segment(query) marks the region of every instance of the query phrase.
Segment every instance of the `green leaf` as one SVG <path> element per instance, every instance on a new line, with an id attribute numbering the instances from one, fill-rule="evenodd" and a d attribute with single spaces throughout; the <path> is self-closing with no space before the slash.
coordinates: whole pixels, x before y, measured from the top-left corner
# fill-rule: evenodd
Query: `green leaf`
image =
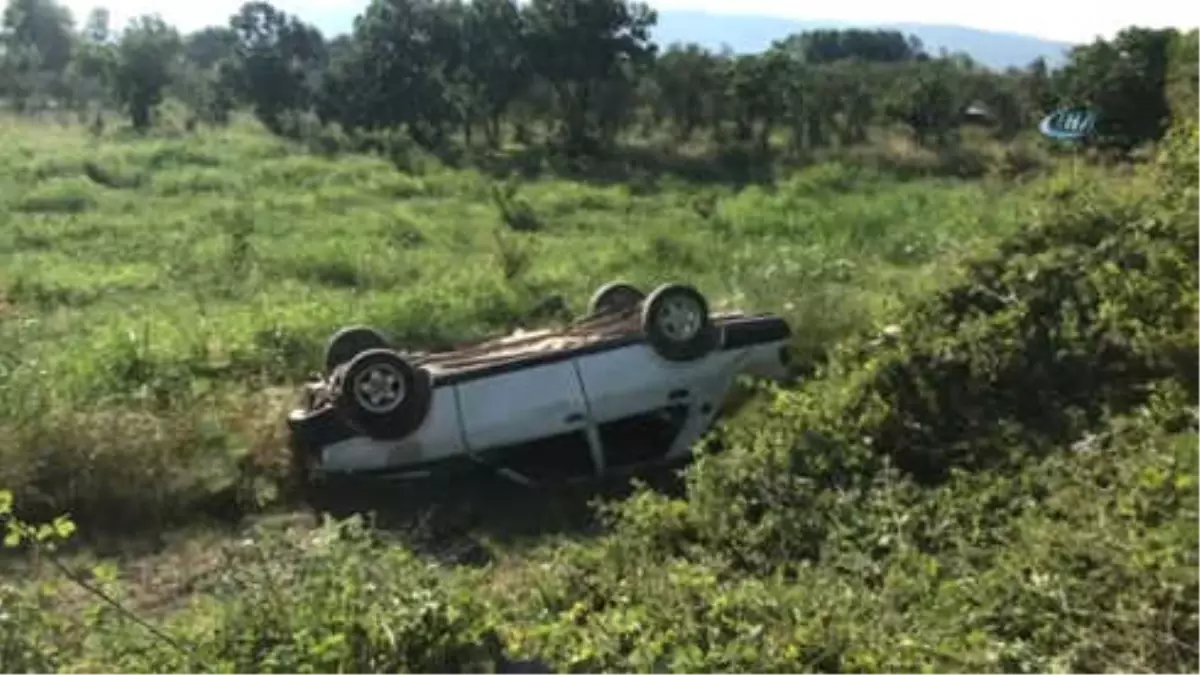
<path id="1" fill-rule="evenodd" d="M 103 583 L 116 581 L 118 569 L 114 564 L 106 562 L 98 564 L 92 569 L 92 573 L 95 579 Z"/>
<path id="2" fill-rule="evenodd" d="M 53 527 L 58 537 L 62 539 L 67 539 L 76 531 L 76 527 L 72 520 L 66 515 L 56 517 L 53 523 Z"/>
<path id="3" fill-rule="evenodd" d="M 0 490 L 0 515 L 6 515 L 12 512 L 13 501 L 13 495 L 11 491 L 7 490 Z"/>
<path id="4" fill-rule="evenodd" d="M 15 548 L 21 543 L 21 531 L 10 529 L 6 535 L 3 542 L 5 548 Z"/>

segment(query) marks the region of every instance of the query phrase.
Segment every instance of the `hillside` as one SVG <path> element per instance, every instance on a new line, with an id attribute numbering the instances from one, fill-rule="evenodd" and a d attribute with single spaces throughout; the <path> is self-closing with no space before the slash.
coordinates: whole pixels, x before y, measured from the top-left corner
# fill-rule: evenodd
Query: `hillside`
<path id="1" fill-rule="evenodd" d="M 665 45 L 675 42 L 695 42 L 716 51 L 726 44 L 737 53 L 754 53 L 766 48 L 774 41 L 795 33 L 819 29 L 837 29 L 858 28 L 896 30 L 916 36 L 930 53 L 937 54 L 943 49 L 952 52 L 965 52 L 981 64 L 991 68 L 1024 67 L 1037 58 L 1043 56 L 1051 67 L 1061 66 L 1066 60 L 1066 52 L 1073 46 L 1068 43 L 1048 40 L 1026 35 L 988 31 L 961 26 L 919 24 L 915 23 L 876 24 L 795 20 L 791 18 L 675 10 L 661 10 L 657 24 L 652 34 L 659 43 Z"/>
<path id="2" fill-rule="evenodd" d="M 798 20 L 782 17 L 664 9 L 658 11 L 658 23 L 651 32 L 654 40 L 664 46 L 674 43 L 696 43 L 715 51 L 727 46 L 737 53 L 755 53 L 767 48 L 774 41 L 795 33 L 820 29 L 842 29 L 855 28 L 895 30 L 918 37 L 930 53 L 937 54 L 942 50 L 969 53 L 978 63 L 991 68 L 1024 67 L 1037 58 L 1044 57 L 1050 67 L 1060 67 L 1066 60 L 1066 52 L 1074 45 L 1027 35 L 990 31 L 962 26 L 920 24 L 916 23 L 884 24 Z M 341 8 L 316 7 L 304 17 L 330 36 L 346 33 L 351 30 L 356 13 Z"/>
<path id="3" fill-rule="evenodd" d="M 1196 667 L 1195 198 L 1168 191 L 1154 170 L 1112 173 L 1099 167 L 1032 174 L 1026 180 L 938 178 L 936 162 L 911 148 L 885 162 L 876 154 L 784 172 L 774 186 L 709 187 L 664 175 L 657 184 L 598 186 L 570 178 L 528 179 L 520 193 L 541 227 L 529 234 L 511 233 L 489 197 L 487 175 L 410 157 L 403 172 L 382 159 L 348 153 L 322 158 L 243 123 L 221 130 L 140 138 L 9 122 L 4 129 L 6 227 L 0 228 L 5 362 L 2 483 L 28 519 L 69 513 L 86 548 L 64 560 L 168 638 L 122 620 L 50 568 L 40 568 L 45 587 L 13 582 L 35 571 L 5 560 L 4 670 L 397 671 L 489 670 L 508 658 L 547 661 L 559 672 L 609 670 L 1176 670 Z M 726 453 L 703 457 L 688 474 L 685 501 L 646 491 L 613 506 L 599 535 L 580 494 L 434 489 L 415 511 L 387 514 L 384 533 L 342 529 L 336 544 L 304 519 L 245 520 L 249 515 L 291 510 L 280 420 L 300 375 L 315 367 L 325 335 L 347 322 L 377 324 L 413 347 L 505 329 L 548 293 L 562 293 L 573 307 L 596 285 L 613 278 L 694 281 L 718 302 L 781 312 L 795 324 L 800 354 L 827 354 L 815 378 L 728 425 Z M 927 177 L 905 180 L 890 172 L 903 161 L 924 163 Z M 897 323 L 899 342 L 880 345 L 878 329 Z M 135 533 L 174 533 L 148 550 Z M 386 514 L 395 492 L 366 501 Z"/>
<path id="4" fill-rule="evenodd" d="M 988 72 L 956 58 L 923 58 L 896 32 L 809 33 L 780 50 L 736 57 L 701 49 L 655 50 L 648 20 L 620 0 L 580 0 L 374 3 L 354 37 L 339 41 L 264 2 L 244 4 L 223 28 L 186 34 L 150 15 L 114 37 L 98 12 L 80 34 L 56 0 L 11 0 L 0 65 L 0 268 L 0 672 L 1194 672 L 1200 669 L 1200 275 L 1196 31 L 1131 29 L 1073 52 L 1065 68 Z M 774 384 L 738 381 L 729 410 L 682 470 L 531 488 L 493 472 L 396 484 L 353 475 L 317 495 L 290 451 L 286 417 L 338 327 L 374 325 L 398 351 L 428 351 L 514 330 L 560 325 L 582 315 L 593 290 L 617 278 L 648 289 L 669 280 L 694 284 L 717 310 L 773 311 L 792 325 L 790 377 Z M 1070 149 L 1036 134 L 1037 119 L 1064 100 L 1091 100 L 1105 125 Z M 428 410 L 478 420 L 461 402 L 463 389 Z M 690 419 L 703 421 L 718 401 L 702 396 Z M 995 111 L 989 119 L 961 113 L 974 100 Z M 370 457 L 402 462 L 415 457 L 386 450 Z M 666 444 L 639 432 L 637 446 Z"/>
<path id="5" fill-rule="evenodd" d="M 0 287 L 4 291 L 6 375 L 0 394 L 8 435 L 0 478 L 26 505 L 32 499 L 104 528 L 151 528 L 184 519 L 236 482 L 247 459 L 273 466 L 280 457 L 279 406 L 293 399 L 273 400 L 269 386 L 294 382 L 317 367 L 326 338 L 341 324 L 377 325 L 403 344 L 422 349 L 512 329 L 549 296 L 561 295 L 576 316 L 595 287 L 617 277 L 648 287 L 676 278 L 698 285 L 715 303 L 781 313 L 795 324 L 798 354 L 818 354 L 833 340 L 895 319 L 904 299 L 938 286 L 952 261 L 1018 228 L 1029 189 L 961 181 L 931 153 L 905 144 L 846 163 L 822 164 L 767 184 L 734 185 L 663 174 L 601 185 L 583 176 L 525 180 L 517 195 L 536 225 L 533 232 L 511 230 L 490 194 L 497 177 L 483 169 L 448 169 L 410 149 L 404 172 L 382 157 L 343 152 L 328 159 L 243 123 L 181 138 L 102 137 L 18 123 L 5 130 L 3 189 L 8 223 L 0 232 Z M 876 165 L 906 165 L 931 174 L 917 183 L 900 180 Z M 60 481 L 78 470 L 96 481 Z M 159 431 L 139 440 L 137 429 L 146 423 Z M 136 473 L 120 468 L 140 456 Z"/>

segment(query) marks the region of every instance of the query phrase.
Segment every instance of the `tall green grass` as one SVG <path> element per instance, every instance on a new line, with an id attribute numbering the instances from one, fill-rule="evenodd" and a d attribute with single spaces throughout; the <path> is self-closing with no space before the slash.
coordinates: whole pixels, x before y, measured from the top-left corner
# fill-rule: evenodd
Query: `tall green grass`
<path id="1" fill-rule="evenodd" d="M 763 405 L 722 428 L 723 452 L 706 449 L 687 472 L 684 496 L 639 489 L 629 498 L 601 505 L 606 528 L 593 536 L 543 537 L 531 546 L 492 547 L 484 565 L 442 564 L 413 553 L 404 537 L 343 522 L 314 528 L 284 521 L 244 531 L 242 539 L 174 552 L 203 562 L 207 573 L 159 588 L 98 566 L 84 578 L 169 633 L 166 639 L 60 581 L 26 583 L 0 578 L 0 669 L 25 671 L 316 672 L 495 671 L 515 660 L 542 662 L 557 672 L 1186 672 L 1200 669 L 1197 536 L 1198 338 L 1195 127 L 1166 143 L 1156 168 L 1133 169 L 1118 180 L 1088 170 L 1088 182 L 1052 175 L 1022 193 L 985 184 L 943 186 L 942 198 L 968 200 L 972 190 L 993 190 L 1028 207 L 1023 226 L 998 236 L 974 227 L 978 251 L 911 264 L 887 259 L 869 244 L 889 235 L 868 221 L 856 235 L 821 227 L 822 242 L 847 262 L 831 269 L 863 275 L 802 284 L 842 284 L 848 294 L 888 297 L 902 309 L 875 306 L 857 323 L 825 327 L 838 341 L 806 384 L 768 392 Z M 93 427 L 66 424 L 55 438 L 76 440 L 49 467 L 78 455 L 108 459 L 89 475 L 60 467 L 57 481 L 94 481 L 80 492 L 110 506 L 123 497 L 102 490 L 136 483 L 157 457 L 190 450 L 189 466 L 220 454 L 231 436 L 216 435 L 204 452 L 186 440 L 205 425 L 172 407 L 134 409 L 121 398 L 92 406 Z M 92 447 L 118 448 L 127 429 L 101 427 L 103 415 L 128 416 L 170 443 L 96 455 Z M 769 206 L 782 192 L 745 190 L 699 206 L 706 219 L 726 213 L 730 227 L 744 227 L 738 200 Z M 227 382 L 209 410 L 252 427 L 264 411 Z M 823 185 L 806 195 L 868 219 L 873 211 L 839 200 L 836 168 L 802 178 Z M 863 193 L 892 204 L 915 186 L 860 178 Z M 161 503 L 204 488 L 194 481 L 164 488 Z M 164 582 L 183 565 L 170 556 L 148 571 Z M 805 295 L 761 298 L 796 315 Z M 887 291 L 868 286 L 882 274 L 901 282 Z M 529 246 L 548 246 L 554 235 L 538 229 Z M 865 328 L 884 319 L 895 324 L 881 335 Z M 34 556 L 24 572 L 46 581 Z M 10 496 L 0 492 L 0 515 L 9 515 Z M 936 273 L 921 279 L 920 267 L 941 264 Z"/>
<path id="2" fill-rule="evenodd" d="M 198 514 L 255 510 L 281 461 L 280 423 L 287 389 L 318 365 L 323 342 L 340 324 L 372 323 L 413 348 L 433 347 L 513 329 L 550 295 L 561 295 L 576 313 L 595 287 L 617 277 L 650 287 L 671 279 L 695 283 L 718 305 L 779 312 L 793 321 L 798 353 L 815 360 L 835 339 L 898 318 L 905 299 L 945 283 L 948 263 L 1018 228 L 1033 207 L 1031 188 L 998 181 L 902 180 L 870 163 L 824 163 L 793 172 L 775 182 L 738 188 L 669 178 L 651 190 L 638 183 L 597 185 L 554 177 L 507 184 L 481 170 L 444 168 L 426 161 L 417 173 L 401 172 L 389 158 L 357 154 L 315 155 L 245 124 L 189 135 L 105 136 L 8 120 L 0 153 L 0 299 L 0 361 L 5 368 L 0 401 L 0 483 L 14 488 L 28 508 L 70 512 L 98 527 L 157 527 Z"/>

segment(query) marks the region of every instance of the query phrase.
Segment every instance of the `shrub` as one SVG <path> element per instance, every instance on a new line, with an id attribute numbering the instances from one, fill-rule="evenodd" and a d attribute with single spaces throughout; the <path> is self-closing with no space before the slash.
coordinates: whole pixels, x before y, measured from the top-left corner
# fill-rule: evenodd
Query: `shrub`
<path id="1" fill-rule="evenodd" d="M 1197 206 L 1197 187 L 1200 180 L 1200 155 L 1197 151 L 1200 140 L 1200 126 L 1195 119 L 1181 121 L 1172 127 L 1160 145 L 1156 160 L 1165 199 L 1173 201 L 1194 212 Z"/>
<path id="2" fill-rule="evenodd" d="M 491 192 L 492 200 L 498 211 L 504 224 L 512 230 L 519 232 L 530 232 L 542 229 L 542 222 L 528 200 L 518 194 L 519 184 L 511 181 L 503 184 L 494 185 Z"/>
<path id="3" fill-rule="evenodd" d="M 97 203 L 94 184 L 82 177 L 49 180 L 21 197 L 15 207 L 19 211 L 28 213 L 65 214 L 78 214 L 94 208 Z"/>
<path id="4" fill-rule="evenodd" d="M 306 535 L 289 532 L 267 532 L 230 552 L 209 599 L 173 617 L 172 627 L 191 647 L 192 657 L 161 643 L 127 643 L 110 655 L 111 665 L 126 670 L 181 671 L 201 665 L 209 672 L 493 672 L 502 655 L 487 607 L 473 597 L 468 588 L 402 548 L 376 541 L 358 518 L 338 524 L 330 523 Z"/>
<path id="5" fill-rule="evenodd" d="M 0 427 L 0 484 L 13 484 L 27 514 L 73 513 L 86 530 L 117 532 L 165 528 L 206 516 L 237 518 L 278 499 L 287 469 L 284 390 L 250 395 L 238 387 L 297 377 L 319 357 L 327 319 L 349 310 L 387 330 L 400 345 L 442 345 L 528 320 L 528 306 L 563 308 L 555 284 L 583 285 L 565 238 L 527 232 L 556 209 L 604 207 L 609 224 L 586 222 L 598 269 L 662 264 L 723 281 L 722 263 L 735 269 L 726 293 L 779 302 L 800 329 L 795 344 L 823 365 L 801 390 L 770 392 L 717 436 L 725 451 L 704 454 L 687 475 L 687 500 L 645 491 L 605 508 L 610 532 L 528 553 L 522 541 L 492 557 L 495 567 L 479 572 L 433 567 L 401 548 L 383 545 L 356 523 L 254 537 L 229 554 L 214 577 L 186 582 L 193 606 L 163 597 L 166 626 L 184 649 L 105 613 L 76 620 L 78 601 L 50 586 L 0 581 L 0 666 L 5 670 L 373 671 L 494 670 L 507 648 L 565 671 L 997 671 L 1196 670 L 1197 662 L 1195 132 L 1184 127 L 1158 148 L 1162 189 L 1146 190 L 1139 168 L 1104 184 L 1129 195 L 1100 200 L 1065 175 L 1049 191 L 1017 189 L 1039 200 L 1040 221 L 950 276 L 937 264 L 935 283 L 959 279 L 882 334 L 860 336 L 824 356 L 826 344 L 878 318 L 885 294 L 859 293 L 859 281 L 880 287 L 950 255 L 949 240 L 995 221 L 965 212 L 991 204 L 991 184 L 939 203 L 916 191 L 839 219 L 837 191 L 887 189 L 872 160 L 814 168 L 723 202 L 713 188 L 691 201 L 642 203 L 619 191 L 577 190 L 539 199 L 537 213 L 513 192 L 498 192 L 506 223 L 487 233 L 405 218 L 393 222 L 358 196 L 393 198 L 463 196 L 463 201 L 407 204 L 421 218 L 474 219 L 485 191 L 454 172 L 386 179 L 371 162 L 340 159 L 335 170 L 276 145 L 246 155 L 245 139 L 231 137 L 240 157 L 275 157 L 256 181 L 291 191 L 263 198 L 296 211 L 335 202 L 355 211 L 327 229 L 413 250 L 377 252 L 362 271 L 302 252 L 278 260 L 256 255 L 244 222 L 213 232 L 189 266 L 239 271 L 236 297 L 257 290 L 259 266 L 271 263 L 331 286 L 349 288 L 451 272 L 445 283 L 396 294 L 320 293 L 293 314 L 221 326 L 159 346 L 135 334 L 110 344 L 118 323 L 80 342 L 92 356 L 65 358 L 47 341 L 75 324 L 0 321 L 0 391 L 10 412 Z M 92 301 L 28 275 L 10 280 L 7 297 L 24 313 L 36 304 Z M 217 162 L 198 150 L 159 142 L 136 166 L 183 172 Z M 400 165 L 424 158 L 401 133 L 382 132 L 333 143 L 374 141 Z M 49 248 L 74 218 L 34 219 L 11 237 Z M 893 158 L 910 175 L 950 171 L 953 157 L 919 149 Z M 256 222 L 259 235 L 304 238 L 301 217 Z M 97 174 L 78 184 L 114 211 L 127 202 Z M 644 233 L 617 225 L 635 202 L 657 221 Z M 959 215 L 965 227 L 939 228 L 934 206 Z M 220 286 L 192 273 L 180 285 L 216 292 Z M 47 184 L 58 185 L 79 171 L 78 163 Z M 897 212 L 918 225 L 895 229 Z M 491 233 L 493 250 L 475 249 Z M 293 284 L 275 290 L 297 298 Z"/>
<path id="6" fill-rule="evenodd" d="M 1003 180 L 1013 180 L 1021 178 L 1041 170 L 1047 165 L 1048 159 L 1045 153 L 1032 143 L 1022 142 L 1017 142 L 1004 147 L 999 156 L 990 167 L 990 172 L 995 176 Z"/>
<path id="7" fill-rule="evenodd" d="M 219 573 L 193 605 L 174 611 L 159 627 L 122 603 L 123 596 L 112 568 L 97 567 L 87 590 L 117 599 L 86 605 L 82 620 L 67 621 L 64 607 L 77 607 L 60 583 L 0 584 L 0 666 L 6 672 L 98 671 L 153 672 L 493 672 L 504 657 L 489 608 L 470 593 L 469 577 L 452 577 L 398 547 L 375 539 L 357 518 L 302 533 L 264 528 L 258 536 L 226 549 Z M 12 518 L 10 493 L 0 491 L 0 520 L 5 528 L 4 548 L 13 548 L 27 541 L 52 552 L 54 540 L 71 536 L 72 521 L 60 517 L 50 524 L 33 526 Z"/>
<path id="8" fill-rule="evenodd" d="M 969 267 L 965 281 L 915 309 L 892 341 L 862 341 L 839 350 L 822 381 L 805 391 L 780 394 L 770 420 L 731 431 L 726 442 L 737 451 L 701 461 L 692 473 L 692 507 L 699 535 L 758 565 L 783 557 L 813 557 L 811 528 L 824 529 L 829 518 L 817 517 L 839 499 L 830 489 L 854 487 L 871 478 L 885 455 L 900 469 L 925 484 L 942 480 L 955 468 L 1019 467 L 1026 456 L 1041 454 L 1075 440 L 1107 416 L 1143 404 L 1153 383 L 1172 379 L 1196 391 L 1197 355 L 1196 231 L 1193 224 L 1178 219 L 1166 222 L 1132 211 L 1106 212 L 1089 208 L 1064 212 L 1053 222 L 1034 226 Z"/>
<path id="9" fill-rule="evenodd" d="M 1193 221 L 1150 203 L 1087 203 L 1069 202 L 964 270 L 963 281 L 917 307 L 897 330 L 853 340 L 839 348 L 816 380 L 800 391 L 775 391 L 767 410 L 719 434 L 724 452 L 704 454 L 688 472 L 686 501 L 644 491 L 607 509 L 612 533 L 598 541 L 545 553 L 534 588 L 517 594 L 506 630 L 515 647 L 569 671 L 976 671 L 1193 670 L 1197 667 L 1196 396 L 1197 351 L 1196 234 Z"/>
<path id="10" fill-rule="evenodd" d="M 622 507 L 617 532 L 600 543 L 560 549 L 543 561 L 511 610 L 506 633 L 514 650 L 549 662 L 556 672 L 995 672 L 1194 671 L 1197 667 L 1197 470 L 1195 426 L 1178 413 L 1189 395 L 1170 387 L 1134 415 L 1116 419 L 1072 449 L 1029 462 L 1021 474 L 957 471 L 937 488 L 924 488 L 892 469 L 877 471 L 868 486 L 838 492 L 825 504 L 796 504 L 779 519 L 806 519 L 805 506 L 829 507 L 827 528 L 809 533 L 817 557 L 802 561 L 776 549 L 774 572 L 746 575 L 708 547 L 678 548 L 671 528 L 687 528 L 688 505 L 643 493 Z"/>
<path id="11" fill-rule="evenodd" d="M 989 169 L 986 154 L 975 148 L 960 144 L 954 144 L 938 151 L 938 174 L 948 176 L 965 179 L 979 178 L 985 175 Z"/>
<path id="12" fill-rule="evenodd" d="M 62 640 L 63 632 L 66 624 L 65 617 L 53 610 L 59 587 L 53 583 L 28 584 L 6 576 L 0 583 L 0 672 L 50 672 L 58 670 L 67 649 Z M 13 494 L 6 490 L 0 490 L 0 534 L 4 535 L 1 550 L 38 546 L 54 547 L 57 542 L 70 538 L 75 525 L 67 518 L 60 516 L 50 523 L 30 524 L 18 518 L 14 513 Z"/>

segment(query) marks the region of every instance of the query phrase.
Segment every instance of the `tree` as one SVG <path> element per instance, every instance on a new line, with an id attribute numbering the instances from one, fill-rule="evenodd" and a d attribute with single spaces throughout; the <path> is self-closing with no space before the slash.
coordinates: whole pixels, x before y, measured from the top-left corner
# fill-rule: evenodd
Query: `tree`
<path id="1" fill-rule="evenodd" d="M 783 114 L 787 103 L 786 86 L 792 79 L 791 61 L 781 50 L 773 49 L 758 55 L 741 55 L 729 62 L 727 79 L 729 106 L 734 124 L 736 140 L 744 143 L 755 139 L 760 151 L 768 150 L 770 136 Z"/>
<path id="2" fill-rule="evenodd" d="M 210 26 L 189 34 L 184 38 L 183 55 L 185 60 L 193 66 L 201 70 L 208 70 L 214 68 L 222 61 L 231 59 L 236 56 L 235 49 L 238 43 L 238 35 L 230 27 L 216 26 Z"/>
<path id="3" fill-rule="evenodd" d="M 233 34 L 233 54 L 225 71 L 228 83 L 242 100 L 250 104 L 259 120 L 272 131 L 281 132 L 281 116 L 284 111 L 304 109 L 313 103 L 315 76 L 325 62 L 324 41 L 319 31 L 265 2 L 247 2 L 230 20 L 230 28 Z M 208 46 L 219 47 L 220 33 L 208 37 Z"/>
<path id="4" fill-rule="evenodd" d="M 16 111 L 21 112 L 25 110 L 30 100 L 43 84 L 42 80 L 39 76 L 40 59 L 36 49 L 29 45 L 14 45 L 5 47 L 0 56 L 0 94 L 9 99 Z"/>
<path id="5" fill-rule="evenodd" d="M 809 64 L 825 64 L 850 59 L 867 62 L 894 63 L 914 60 L 924 52 L 919 38 L 905 36 L 900 31 L 849 29 L 845 30 L 815 30 L 792 35 L 782 40 L 780 46 L 791 52 L 803 62 Z"/>
<path id="6" fill-rule="evenodd" d="M 1196 57 L 1200 47 L 1200 31 L 1193 29 L 1185 33 L 1179 33 L 1171 41 L 1167 77 L 1167 96 L 1171 118 L 1196 120 L 1198 108 L 1198 89 L 1200 89 L 1200 62 Z"/>
<path id="7" fill-rule="evenodd" d="M 1039 118 L 1044 115 L 1050 113 L 1056 102 L 1054 86 L 1046 60 L 1042 57 L 1038 57 L 1027 66 L 1020 79 L 1020 96 L 1022 100 L 1022 106 Z"/>
<path id="8" fill-rule="evenodd" d="M 824 84 L 820 93 L 829 125 L 837 128 L 840 143 L 844 146 L 863 143 L 867 140 L 867 131 L 876 114 L 875 92 L 881 88 L 881 83 L 874 79 L 878 66 L 852 58 L 818 67 L 815 78 Z"/>
<path id="9" fill-rule="evenodd" d="M 965 103 L 966 93 L 960 74 L 955 64 L 949 60 L 937 59 L 898 67 L 893 73 L 893 85 L 889 91 L 886 112 L 889 117 L 910 127 L 918 143 L 924 145 L 933 142 L 940 145 L 949 140 L 956 128 Z"/>
<path id="10" fill-rule="evenodd" d="M 40 69 L 53 73 L 62 73 L 71 59 L 74 36 L 73 18 L 68 8 L 52 0 L 10 0 L 3 14 L 3 43 L 6 50 L 17 49 L 30 49 L 37 54 L 37 64 Z"/>
<path id="11" fill-rule="evenodd" d="M 472 75 L 469 46 L 467 39 L 468 7 L 460 0 L 441 0 L 432 4 L 429 13 L 427 48 L 432 57 L 433 70 L 431 75 L 437 79 L 441 97 L 432 99 L 418 120 L 422 135 L 431 139 L 435 145 L 441 145 L 445 130 L 455 125 L 461 127 L 468 146 L 472 139 L 472 130 L 481 106 L 478 80 Z"/>
<path id="12" fill-rule="evenodd" d="M 724 85 L 722 78 L 722 65 L 719 58 L 706 49 L 696 44 L 671 45 L 656 61 L 653 74 L 663 115 L 670 119 L 675 129 L 678 140 L 684 142 L 690 139 L 697 128 L 715 121 L 716 115 L 714 97 Z"/>
<path id="13" fill-rule="evenodd" d="M 474 0 L 468 7 L 464 24 L 466 55 L 466 67 L 470 74 L 473 101 L 478 112 L 482 116 L 489 145 L 496 148 L 500 142 L 502 118 L 514 101 L 527 92 L 531 83 L 532 71 L 522 34 L 523 26 L 519 8 L 515 0 Z"/>
<path id="14" fill-rule="evenodd" d="M 432 0 L 373 0 L 356 21 L 351 41 L 344 46 L 323 80 L 317 111 L 323 120 L 340 122 L 344 127 L 372 129 L 405 128 L 416 141 L 427 146 L 438 145 L 454 114 L 450 75 L 447 71 L 446 55 L 433 49 L 434 36 L 445 36 L 447 17 Z"/>
<path id="15" fill-rule="evenodd" d="M 1169 124 L 1169 110 L 1166 94 L 1166 81 L 1169 49 L 1177 33 L 1174 29 L 1156 30 L 1134 27 L 1123 30 L 1111 41 L 1099 39 L 1089 45 L 1074 48 L 1061 74 L 1063 104 L 1091 106 L 1098 114 L 1097 134 L 1100 144 L 1128 150 L 1142 142 L 1160 139 Z"/>
<path id="16" fill-rule="evenodd" d="M 0 39 L 0 91 L 12 101 L 17 110 L 24 110 L 30 99 L 36 95 L 63 98 L 69 93 L 65 86 L 65 70 L 71 58 L 73 45 L 73 20 L 69 10 L 53 0 L 10 0 L 4 11 Z"/>
<path id="17" fill-rule="evenodd" d="M 150 126 L 152 110 L 162 101 L 164 90 L 171 81 L 173 66 L 182 46 L 180 37 L 174 28 L 167 24 L 158 15 L 146 15 L 133 20 L 123 33 L 117 49 L 114 72 L 117 99 L 126 108 L 134 129 L 144 130 Z"/>
<path id="18" fill-rule="evenodd" d="M 67 74 L 71 84 L 70 88 L 82 113 L 91 103 L 106 104 L 114 88 L 114 80 L 117 58 L 116 47 L 112 42 L 112 33 L 109 26 L 109 12 L 103 8 L 96 8 L 90 13 L 83 29 L 80 34 Z"/>
<path id="19" fill-rule="evenodd" d="M 980 102 L 985 106 L 991 119 L 996 137 L 1003 140 L 1011 140 L 1032 120 L 1021 93 L 1021 74 L 999 74 L 985 71 L 974 75 L 975 79 L 971 99 Z"/>
<path id="20" fill-rule="evenodd" d="M 589 153 L 611 139 L 611 125 L 601 125 L 603 97 L 611 97 L 632 89 L 631 76 L 651 61 L 655 49 L 649 38 L 648 30 L 656 23 L 657 16 L 647 5 L 621 0 L 531 0 L 524 10 L 528 51 L 534 72 L 550 85 L 559 122 L 561 139 L 567 151 Z M 608 126 L 607 133 L 600 134 L 602 126 Z"/>

